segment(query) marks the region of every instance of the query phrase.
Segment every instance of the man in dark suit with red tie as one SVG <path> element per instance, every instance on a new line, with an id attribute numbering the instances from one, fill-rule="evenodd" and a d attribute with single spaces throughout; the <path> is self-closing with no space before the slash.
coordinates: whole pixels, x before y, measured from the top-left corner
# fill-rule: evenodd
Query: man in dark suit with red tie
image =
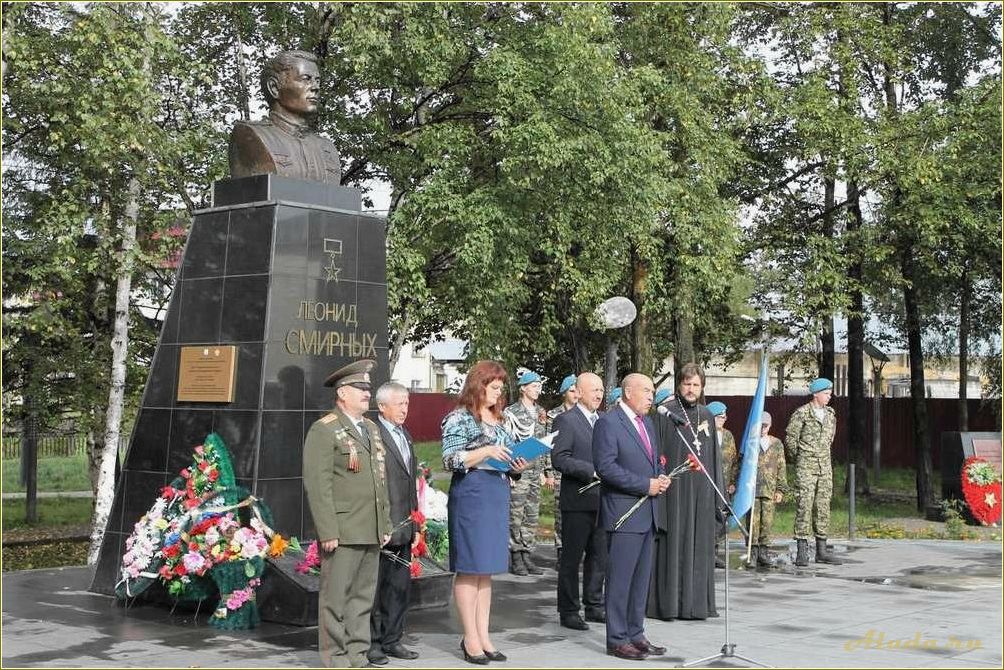
<path id="1" fill-rule="evenodd" d="M 418 530 L 413 522 L 403 523 L 417 507 L 416 462 L 411 437 L 403 425 L 408 413 L 409 390 L 401 384 L 388 381 L 377 390 L 376 400 L 380 415 L 376 420 L 385 449 L 386 477 L 391 523 L 395 529 L 384 550 L 393 553 L 403 562 L 411 562 L 411 548 L 417 539 Z M 402 640 L 405 618 L 409 603 L 411 577 L 409 567 L 382 554 L 380 558 L 375 601 L 371 612 L 370 627 L 371 638 L 368 659 L 372 665 L 386 665 L 389 661 L 388 656 L 408 660 L 416 659 L 420 654 L 402 645 Z"/>
<path id="2" fill-rule="evenodd" d="M 595 423 L 592 446 L 594 467 L 601 481 L 599 522 L 608 535 L 608 554 L 606 590 L 606 632 L 607 654 L 630 660 L 642 660 L 651 655 L 664 655 L 667 648 L 654 645 L 644 635 L 644 619 L 650 579 L 656 514 L 654 499 L 669 488 L 670 479 L 661 473 L 654 441 L 654 427 L 647 415 L 653 403 L 654 387 L 651 378 L 633 372 L 623 379 L 623 398 Z M 645 502 L 617 528 L 618 520 L 630 510 L 641 497 Z"/>
<path id="3" fill-rule="evenodd" d="M 587 372 L 579 375 L 575 383 L 579 393 L 579 400 L 575 406 L 555 417 L 552 430 L 558 431 L 551 454 L 552 464 L 561 474 L 564 485 L 561 490 L 559 505 L 562 517 L 562 550 L 558 568 L 557 605 L 561 625 L 575 630 L 588 630 L 586 621 L 605 622 L 603 586 L 607 556 L 606 533 L 597 523 L 599 504 L 599 487 L 595 486 L 580 494 L 580 489 L 595 481 L 596 477 L 592 451 L 593 426 L 598 419 L 597 411 L 603 400 L 604 388 L 600 376 Z M 580 615 L 579 569 L 584 556 L 581 603 L 585 605 L 585 621 Z"/>

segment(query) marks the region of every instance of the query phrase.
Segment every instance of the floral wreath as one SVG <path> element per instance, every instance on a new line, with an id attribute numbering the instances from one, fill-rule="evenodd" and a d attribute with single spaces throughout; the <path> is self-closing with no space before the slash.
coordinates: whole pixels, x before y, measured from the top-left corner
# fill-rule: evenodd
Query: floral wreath
<path id="1" fill-rule="evenodd" d="M 219 592 L 219 603 L 209 623 L 217 627 L 227 629 L 251 628 L 259 622 L 254 590 L 260 584 L 266 555 L 280 556 L 290 544 L 272 529 L 271 512 L 265 504 L 234 483 L 234 475 L 229 454 L 221 438 L 213 432 L 203 444 L 195 447 L 192 465 L 184 469 L 170 485 L 162 488 L 152 507 L 135 525 L 122 558 L 120 581 L 115 585 L 118 598 L 135 597 L 159 580 L 173 598 L 202 601 Z"/>
<path id="2" fill-rule="evenodd" d="M 965 460 L 962 467 L 961 478 L 962 489 L 965 500 L 975 519 L 984 525 L 995 525 L 1001 520 L 1002 488 L 1001 474 L 995 470 L 992 464 L 985 459 L 977 456 L 972 456 Z"/>

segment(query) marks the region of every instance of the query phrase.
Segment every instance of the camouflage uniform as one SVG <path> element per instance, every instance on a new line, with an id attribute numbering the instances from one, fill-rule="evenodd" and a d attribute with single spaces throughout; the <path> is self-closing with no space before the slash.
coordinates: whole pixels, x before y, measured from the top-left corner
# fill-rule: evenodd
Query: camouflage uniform
<path id="1" fill-rule="evenodd" d="M 758 448 L 757 480 L 755 493 L 756 501 L 754 544 L 769 546 L 775 508 L 774 496 L 777 492 L 787 496 L 788 490 L 784 444 L 776 437 L 768 436 L 769 444 L 767 449 Z"/>
<path id="2" fill-rule="evenodd" d="M 723 479 L 726 490 L 722 492 L 727 494 L 728 487 L 735 485 L 739 473 L 741 461 L 734 436 L 728 429 L 722 429 L 720 441 L 721 451 L 721 461 L 723 469 Z"/>
<path id="3" fill-rule="evenodd" d="M 797 409 L 792 415 L 787 426 L 785 441 L 789 458 L 795 459 L 796 481 L 796 511 L 794 533 L 796 539 L 808 540 L 810 536 L 810 513 L 812 518 L 811 532 L 819 539 L 825 539 L 828 535 L 830 519 L 830 503 L 832 495 L 832 477 L 831 448 L 836 428 L 835 412 L 831 406 L 824 406 L 820 412 L 821 418 L 814 412 L 814 404 L 810 402 Z"/>
<path id="4" fill-rule="evenodd" d="M 554 479 L 554 543 L 557 550 L 560 551 L 562 546 L 561 539 L 561 515 L 559 506 L 561 482 L 561 473 L 555 469 L 551 468 L 549 473 Z M 566 410 L 564 402 L 547 413 L 547 418 L 546 435 L 553 431 L 553 422 L 555 418 Z"/>
<path id="5" fill-rule="evenodd" d="M 545 456 L 532 462 L 523 472 L 521 478 L 514 483 L 511 495 L 509 528 L 510 534 L 509 548 L 511 552 L 523 552 L 532 553 L 536 545 L 536 536 L 539 520 L 540 488 L 540 477 L 542 473 L 551 469 L 549 457 Z M 531 436 L 542 437 L 546 435 L 546 424 L 539 421 L 540 414 L 545 411 L 536 403 L 531 411 L 519 401 L 504 409 L 505 429 L 517 443 Z"/>

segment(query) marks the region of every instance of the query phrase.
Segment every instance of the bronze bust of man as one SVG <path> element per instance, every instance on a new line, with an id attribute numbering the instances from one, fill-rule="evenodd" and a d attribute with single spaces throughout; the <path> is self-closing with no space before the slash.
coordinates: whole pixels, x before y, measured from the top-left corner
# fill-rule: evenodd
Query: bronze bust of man
<path id="1" fill-rule="evenodd" d="M 229 144 L 230 173 L 233 178 L 272 173 L 293 178 L 340 184 L 339 154 L 331 141 L 312 132 L 307 121 L 316 111 L 319 86 L 319 72 L 316 55 L 305 51 L 283 51 L 266 64 L 261 77 L 261 87 L 270 109 L 268 118 L 257 122 L 237 122 L 232 131 Z"/>

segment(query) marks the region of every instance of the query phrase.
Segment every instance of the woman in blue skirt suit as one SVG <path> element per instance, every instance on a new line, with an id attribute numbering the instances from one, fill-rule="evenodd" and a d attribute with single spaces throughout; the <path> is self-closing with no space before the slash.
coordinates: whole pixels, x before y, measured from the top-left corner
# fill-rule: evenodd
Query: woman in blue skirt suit
<path id="1" fill-rule="evenodd" d="M 479 361 L 470 370 L 458 400 L 458 407 L 445 417 L 442 424 L 443 463 L 445 468 L 453 472 L 449 493 L 448 512 L 450 567 L 456 574 L 453 590 L 454 599 L 464 631 L 461 647 L 466 661 L 483 665 L 491 661 L 504 661 L 507 657 L 496 649 L 488 636 L 491 599 L 491 574 L 508 572 L 508 520 L 511 480 L 519 477 L 528 462 L 511 458 L 512 438 L 503 428 L 502 411 L 505 405 L 504 390 L 507 377 L 505 369 L 495 361 Z M 511 464 L 508 473 L 495 470 L 486 463 L 487 459 L 495 459 Z"/>

